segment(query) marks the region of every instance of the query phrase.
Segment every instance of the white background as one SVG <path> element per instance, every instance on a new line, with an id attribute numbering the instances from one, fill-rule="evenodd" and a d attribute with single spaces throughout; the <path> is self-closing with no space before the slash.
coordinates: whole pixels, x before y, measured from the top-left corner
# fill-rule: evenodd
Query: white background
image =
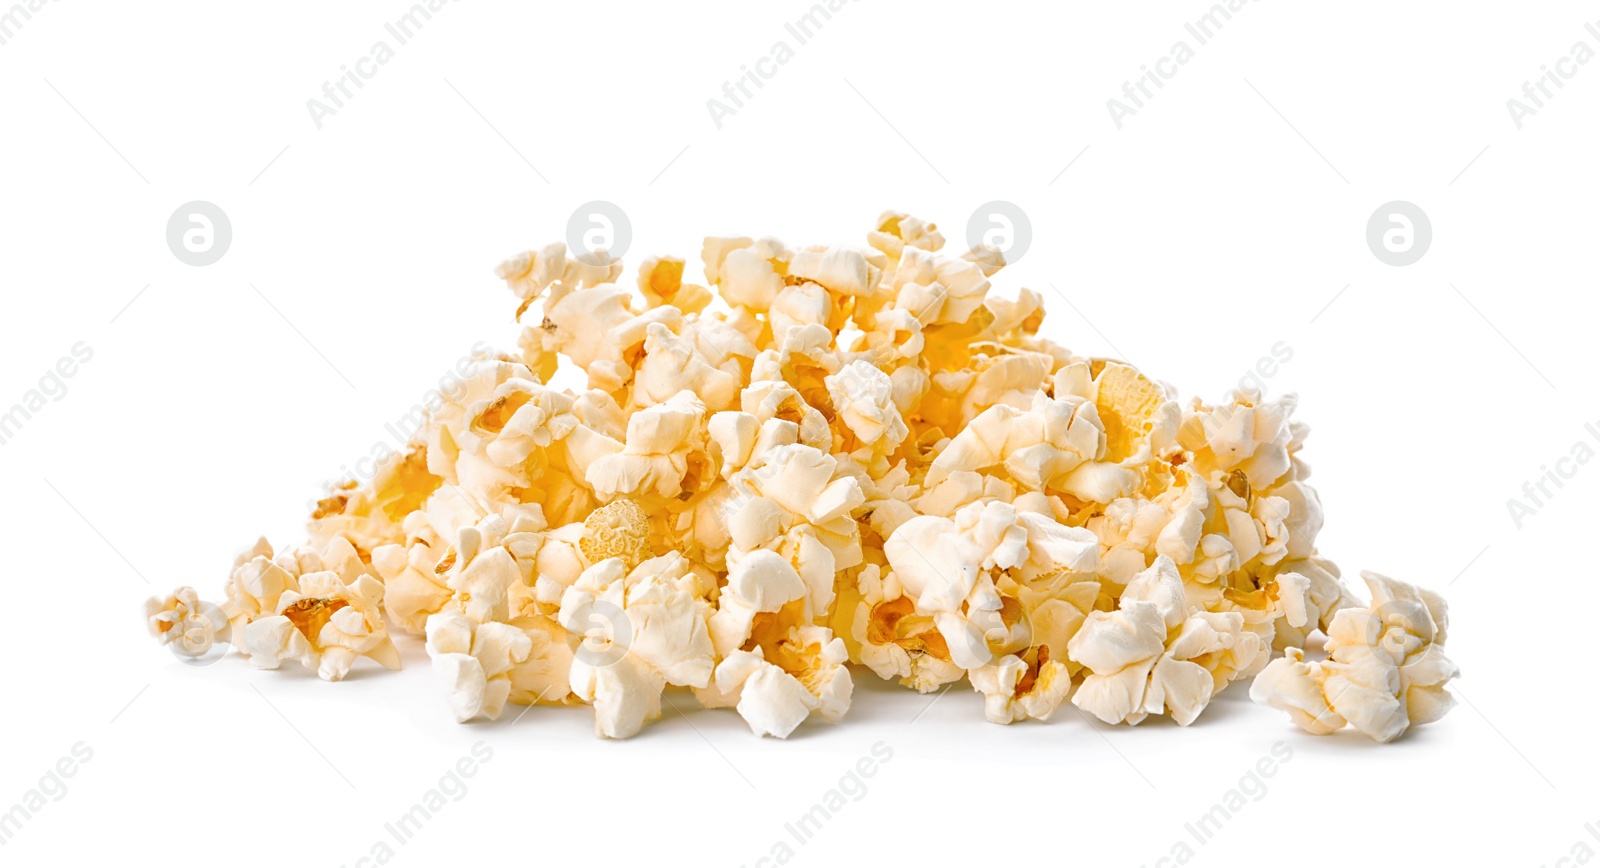
<path id="1" fill-rule="evenodd" d="M 1119 131 L 1105 103 L 1187 34 L 1206 3 L 850 3 L 803 47 L 784 28 L 806 3 L 451 3 L 318 130 L 305 103 L 382 39 L 406 3 L 61 2 L 45 5 L 0 47 L 0 411 L 21 399 L 80 340 L 94 356 L 0 451 L 5 531 L 1 811 L 81 741 L 94 756 L 0 851 L 6 865 L 136 856 L 188 863 L 351 865 L 478 740 L 494 750 L 466 791 L 396 853 L 393 865 L 452 865 L 491 851 L 529 864 L 566 857 L 619 865 L 682 849 L 701 864 L 752 865 L 786 839 L 798 864 L 1000 863 L 1152 866 L 1184 840 L 1193 862 L 1562 864 L 1600 819 L 1593 746 L 1596 466 L 1584 466 L 1518 529 L 1505 503 L 1600 425 L 1594 380 L 1598 61 L 1587 65 L 1518 130 L 1505 103 L 1581 40 L 1599 50 L 1600 3 L 1250 3 Z M 562 237 L 572 210 L 593 198 L 617 202 L 632 219 L 631 266 L 651 252 L 696 258 L 704 234 L 774 234 L 791 243 L 858 242 L 882 208 L 938 220 L 957 250 L 980 202 L 1013 201 L 1030 216 L 1033 246 L 995 284 L 1045 293 L 1048 335 L 1084 354 L 1123 356 L 1188 393 L 1217 399 L 1281 340 L 1294 351 L 1268 390 L 1298 392 L 1328 523 L 1319 546 L 1354 578 L 1365 567 L 1444 591 L 1453 605 L 1450 653 L 1464 669 L 1456 712 L 1392 745 L 1303 734 L 1235 686 L 1188 729 L 1158 718 L 1136 728 L 1091 726 L 1068 705 L 1051 723 L 992 726 L 965 686 L 934 701 L 859 673 L 854 707 L 841 725 L 807 724 L 786 742 L 754 738 L 736 714 L 693 710 L 690 696 L 632 742 L 595 739 L 587 709 L 539 709 L 489 725 L 455 726 L 415 644 L 398 675 L 367 668 L 339 685 L 293 671 L 253 672 L 235 656 L 205 669 L 182 665 L 143 634 L 141 600 L 184 583 L 216 599 L 233 554 L 260 534 L 297 543 L 306 500 L 368 450 L 477 339 L 513 345 L 515 301 L 490 272 L 505 255 Z M 1415 202 L 1432 217 L 1432 248 L 1409 268 L 1380 264 L 1363 238 L 1370 214 L 1396 198 Z M 231 216 L 233 247 L 211 267 L 182 265 L 164 243 L 172 211 L 201 198 Z M 803 846 L 784 831 L 880 741 L 893 751 L 867 789 Z M 1281 741 L 1294 752 L 1265 789 L 1203 846 L 1185 831 Z M 718 130 L 705 103 L 782 39 L 796 55 Z"/>

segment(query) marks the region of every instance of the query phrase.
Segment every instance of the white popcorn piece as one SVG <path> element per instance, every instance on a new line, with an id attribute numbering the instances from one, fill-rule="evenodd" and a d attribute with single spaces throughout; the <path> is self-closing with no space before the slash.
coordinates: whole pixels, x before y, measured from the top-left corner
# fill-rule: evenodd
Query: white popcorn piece
<path id="1" fill-rule="evenodd" d="M 498 719 L 511 692 L 511 672 L 514 666 L 527 661 L 532 652 L 532 642 L 524 632 L 508 624 L 495 622 L 479 623 L 459 614 L 446 612 L 431 615 L 426 622 L 427 648 L 435 675 L 446 690 L 449 702 L 458 722 L 465 722 L 480 717 L 491 720 Z"/>
<path id="2" fill-rule="evenodd" d="M 1052 485 L 1063 487 L 1066 476 L 1087 462 L 1097 461 L 1105 452 L 1105 435 L 1094 403 L 1073 397 L 1053 401 L 1036 391 L 1030 409 L 1024 410 L 998 403 L 982 412 L 960 432 L 934 461 L 925 484 L 932 485 L 956 471 L 979 471 L 1002 466 L 1010 479 L 1029 490 L 1038 491 Z"/>
<path id="3" fill-rule="evenodd" d="M 799 604 L 803 614 L 808 603 L 809 589 L 792 564 L 785 558 L 772 551 L 757 548 L 731 565 L 726 585 L 719 594 L 717 611 L 710 616 L 710 632 L 719 656 L 727 657 L 750 640 L 756 617 L 760 614 L 776 614 L 791 604 Z"/>
<path id="4" fill-rule="evenodd" d="M 891 571 L 880 580 L 877 566 L 869 565 L 858 576 L 858 593 L 848 632 L 859 649 L 858 658 L 882 679 L 894 680 L 925 694 L 963 677 L 967 672 L 951 660 L 949 650 L 931 615 L 916 613 L 915 600 L 907 596 Z"/>
<path id="5" fill-rule="evenodd" d="M 1052 519 L 1034 512 L 1022 511 L 1000 500 L 963 505 L 950 520 L 939 516 L 917 516 L 899 526 L 884 544 L 884 554 L 906 595 L 914 602 L 915 613 L 931 616 L 952 662 L 965 670 L 980 668 L 998 656 L 1026 647 L 1030 638 L 1015 632 L 1026 609 L 1019 604 L 1008 607 L 1020 588 L 1047 576 L 1092 575 L 1097 562 L 1096 541 L 1088 531 L 1061 526 Z"/>
<path id="6" fill-rule="evenodd" d="M 713 413 L 733 406 L 741 388 L 735 375 L 718 367 L 705 355 L 696 335 L 683 336 L 675 333 L 666 325 L 654 322 L 647 325 L 642 359 L 634 375 L 634 387 L 631 393 L 634 404 L 640 408 L 650 407 L 673 400 L 685 393 L 693 395 Z"/>
<path id="7" fill-rule="evenodd" d="M 817 283 L 834 294 L 855 296 L 872 294 L 876 288 L 882 275 L 882 255 L 870 256 L 861 251 L 845 247 L 808 248 L 796 252 L 789 261 L 788 274 L 791 278 Z"/>
<path id="8" fill-rule="evenodd" d="M 1254 700 L 1288 712 L 1298 727 L 1323 736 L 1349 726 L 1376 741 L 1387 742 L 1402 736 L 1410 727 L 1438 721 L 1455 705 L 1445 685 L 1460 673 L 1458 667 L 1444 655 L 1443 646 L 1448 626 L 1447 605 L 1436 593 L 1371 572 L 1361 573 L 1373 597 L 1369 606 L 1344 608 L 1332 616 L 1326 646 L 1328 660 L 1306 663 L 1302 649 L 1292 646 L 1257 675 L 1250 692 Z"/>
<path id="9" fill-rule="evenodd" d="M 571 670 L 575 661 L 574 646 L 566 630 L 554 620 L 543 615 L 534 614 L 512 618 L 511 625 L 520 629 L 530 642 L 530 650 L 526 659 L 512 665 L 509 674 L 510 685 L 509 702 L 519 705 L 548 704 L 566 704 L 571 696 Z"/>
<path id="10" fill-rule="evenodd" d="M 785 737 L 814 710 L 830 722 L 837 721 L 848 707 L 852 689 L 846 644 L 826 627 L 813 624 L 812 590 L 788 559 L 775 552 L 759 548 L 740 556 L 731 566 L 727 585 L 721 589 L 717 611 L 710 616 L 710 631 L 719 657 L 714 682 L 695 692 L 703 705 L 710 707 L 734 706 L 758 734 Z"/>
<path id="11" fill-rule="evenodd" d="M 231 620 L 230 627 L 234 636 L 242 637 L 244 628 L 251 620 L 276 613 L 280 598 L 285 592 L 298 591 L 299 564 L 290 563 L 291 569 L 286 569 L 273 558 L 273 549 L 265 538 L 260 538 L 253 548 L 239 555 L 225 585 L 227 611 Z"/>
<path id="12" fill-rule="evenodd" d="M 276 669 L 285 659 L 295 659 L 327 681 L 341 681 L 359 657 L 367 657 L 390 669 L 400 669 L 400 655 L 389 637 L 380 609 L 384 585 L 365 574 L 348 583 L 335 571 L 304 573 L 299 580 L 299 591 L 285 592 L 279 599 L 276 614 L 251 621 L 244 629 L 244 646 L 254 667 Z"/>
<path id="13" fill-rule="evenodd" d="M 758 312 L 766 312 L 782 288 L 790 254 L 777 239 L 764 238 L 751 243 L 748 239 L 708 239 L 702 253 L 707 279 L 716 286 L 727 303 Z"/>
<path id="14" fill-rule="evenodd" d="M 1007 724 L 1027 719 L 1048 720 L 1066 698 L 1072 687 L 1072 678 L 1065 664 L 1050 658 L 1048 649 L 1041 649 L 1031 662 L 1011 653 L 969 673 L 974 689 L 985 695 L 985 715 L 993 723 Z"/>
<path id="15" fill-rule="evenodd" d="M 454 594 L 438 570 L 443 556 L 427 543 L 418 541 L 410 546 L 388 545 L 378 547 L 372 554 L 372 565 L 385 583 L 384 610 L 400 630 L 411 635 L 421 635 L 430 616 L 442 610 Z M 444 566 L 448 570 L 451 564 L 446 562 Z"/>
<path id="16" fill-rule="evenodd" d="M 495 268 L 495 275 L 505 281 L 517 297 L 526 300 L 532 299 L 543 293 L 551 284 L 561 279 L 566 269 L 566 249 L 564 244 L 553 243 L 537 251 L 525 251 L 503 262 Z"/>
<path id="17" fill-rule="evenodd" d="M 228 625 L 222 610 L 201 601 L 193 587 L 182 586 L 166 597 L 152 597 L 144 604 L 148 630 L 161 644 L 175 646 L 178 653 L 185 657 L 198 658 L 210 651 L 218 640 L 226 638 Z"/>
<path id="18" fill-rule="evenodd" d="M 1090 671 L 1072 701 L 1082 709 L 1108 723 L 1138 724 L 1149 714 L 1166 713 L 1182 726 L 1193 722 L 1219 691 L 1251 667 L 1267 648 L 1261 637 L 1244 629 L 1244 616 L 1236 612 L 1190 612 L 1176 564 L 1163 556 L 1126 586 L 1117 612 L 1091 612 L 1068 644 L 1067 653 Z"/>
<path id="19" fill-rule="evenodd" d="M 875 229 L 868 234 L 869 243 L 875 248 L 893 258 L 899 258 L 905 246 L 909 246 L 936 253 L 944 247 L 945 240 L 936 225 L 901 212 L 885 211 L 878 218 Z"/>
<path id="20" fill-rule="evenodd" d="M 903 247 L 890 283 L 896 294 L 894 306 L 902 310 L 910 311 L 917 320 L 925 325 L 964 323 L 982 304 L 991 284 L 976 262 L 962 259 L 955 260 L 945 259 L 916 247 Z"/>
<path id="21" fill-rule="evenodd" d="M 573 693 L 596 704 L 596 728 L 604 737 L 627 737 L 659 715 L 660 695 L 667 684 L 700 688 L 708 686 L 716 663 L 708 620 L 712 609 L 705 596 L 711 590 L 682 554 L 672 553 L 642 561 L 630 571 L 621 557 L 609 557 L 590 566 L 562 596 L 559 619 L 561 626 L 574 635 L 592 636 L 593 646 L 580 650 L 572 664 L 570 680 Z M 653 691 L 652 697 L 622 694 L 641 691 Z"/>
<path id="22" fill-rule="evenodd" d="M 703 425 L 707 405 L 686 389 L 666 401 L 636 412 L 629 420 L 626 441 L 621 450 L 599 458 L 589 465 L 584 478 L 603 501 L 623 496 L 671 498 L 683 493 L 685 481 L 694 484 L 690 474 L 705 460 Z"/>
<path id="23" fill-rule="evenodd" d="M 642 729 L 645 723 L 658 719 L 661 714 L 660 702 L 665 683 L 661 675 L 636 658 L 624 656 L 619 660 L 600 666 L 581 657 L 573 659 L 570 680 L 572 694 L 581 701 L 592 704 L 595 710 L 595 731 L 601 737 L 617 739 L 633 737 Z"/>
<path id="24" fill-rule="evenodd" d="M 854 452 L 856 459 L 870 464 L 876 459 L 886 459 L 909 435 L 909 429 L 893 399 L 893 384 L 888 375 L 867 361 L 857 360 L 843 367 L 839 372 L 823 378 L 836 415 L 854 436 L 860 445 Z"/>
<path id="25" fill-rule="evenodd" d="M 434 569 L 435 575 L 441 575 L 452 595 L 443 608 L 458 612 L 476 622 L 505 621 L 510 617 L 510 589 L 529 576 L 537 557 L 537 542 L 526 529 L 514 533 L 506 521 L 498 516 L 490 516 L 475 524 L 460 528 L 456 543 L 447 550 Z"/>
<path id="26" fill-rule="evenodd" d="M 618 648 L 659 672 L 667 683 L 680 686 L 703 687 L 709 682 L 714 666 L 713 647 L 708 622 L 710 607 L 701 579 L 682 555 L 671 553 L 645 561 L 629 571 L 621 558 L 607 558 L 590 567 L 562 597 L 559 621 L 568 632 L 582 632 L 588 628 L 597 603 L 605 603 L 618 622 L 604 625 L 620 634 L 612 639 Z"/>
<path id="27" fill-rule="evenodd" d="M 753 650 L 738 650 L 726 656 L 716 669 L 715 697 L 709 692 L 700 693 L 703 703 L 715 708 L 731 702 L 757 735 L 785 738 L 815 711 L 829 722 L 838 722 L 849 707 L 853 686 L 846 664 L 848 655 L 843 641 L 824 627 L 802 626 L 793 629 L 773 645 L 757 644 Z M 769 646 L 775 659 L 767 660 Z"/>

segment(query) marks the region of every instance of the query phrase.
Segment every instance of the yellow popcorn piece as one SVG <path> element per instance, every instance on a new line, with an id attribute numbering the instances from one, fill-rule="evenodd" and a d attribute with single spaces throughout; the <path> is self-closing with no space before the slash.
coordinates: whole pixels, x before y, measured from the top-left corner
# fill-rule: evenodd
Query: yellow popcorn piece
<path id="1" fill-rule="evenodd" d="M 622 497 L 595 510 L 583 522 L 584 533 L 578 545 L 585 558 L 594 564 L 611 557 L 621 558 L 627 572 L 651 557 L 650 533 L 648 516 L 636 501 Z"/>
<path id="2" fill-rule="evenodd" d="M 1106 459 L 1113 462 L 1120 462 L 1138 453 L 1140 447 L 1156 429 L 1158 410 L 1169 401 L 1161 388 L 1130 365 L 1105 361 L 1095 377 L 1095 405 L 1106 434 Z"/>

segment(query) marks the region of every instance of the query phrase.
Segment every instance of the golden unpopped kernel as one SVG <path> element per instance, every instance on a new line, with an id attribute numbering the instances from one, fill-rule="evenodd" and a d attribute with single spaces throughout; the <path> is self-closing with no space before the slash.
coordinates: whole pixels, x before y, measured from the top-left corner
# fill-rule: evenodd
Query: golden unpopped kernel
<path id="1" fill-rule="evenodd" d="M 263 539 L 235 560 L 219 607 L 186 588 L 146 605 L 150 631 L 182 657 L 232 642 L 258 668 L 297 662 L 336 682 L 354 665 L 400 666 L 392 636 L 422 642 L 455 719 L 498 718 L 505 704 L 590 705 L 601 737 L 627 738 L 658 717 L 667 686 L 688 687 L 705 708 L 733 709 L 757 734 L 785 737 L 812 717 L 835 723 L 849 707 L 855 677 L 882 677 L 927 694 L 966 678 L 994 723 L 1049 719 L 1065 701 L 1104 722 L 1135 724 L 1154 714 L 1188 725 L 1233 681 L 1254 678 L 1251 694 L 1314 734 L 1350 727 L 1386 741 L 1449 710 L 1446 603 L 1435 593 L 1368 572 L 1371 604 L 1360 602 L 1314 545 L 1325 516 L 1300 455 L 1307 430 L 1291 419 L 1297 399 L 1238 389 L 1216 403 L 1177 400 L 1176 390 L 1121 360 L 1081 356 L 1043 336 L 1043 296 L 1024 288 L 1011 300 L 990 292 L 1006 256 L 988 246 L 949 256 L 937 225 L 891 210 L 871 222 L 863 246 L 789 246 L 774 237 L 707 237 L 697 279 L 682 256 L 650 256 L 627 282 L 619 259 L 553 244 L 514 256 L 496 270 L 518 300 L 510 321 L 525 322 L 513 353 L 479 350 L 428 407 L 406 449 L 386 456 L 366 481 L 344 480 L 314 504 L 310 544 L 277 552 Z M 1302 649 L 1326 633 L 1327 660 L 1307 662 Z M 551 385 L 565 371 L 582 386 Z"/>

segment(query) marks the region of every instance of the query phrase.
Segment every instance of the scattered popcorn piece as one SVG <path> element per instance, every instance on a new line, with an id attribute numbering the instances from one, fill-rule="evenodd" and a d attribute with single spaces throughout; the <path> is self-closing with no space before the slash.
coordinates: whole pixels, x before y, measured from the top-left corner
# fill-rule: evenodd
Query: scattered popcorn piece
<path id="1" fill-rule="evenodd" d="M 176 653 L 188 658 L 198 658 L 210 651 L 217 641 L 226 636 L 227 622 L 217 623 L 222 617 L 221 610 L 200 601 L 194 588 L 186 586 L 177 589 L 167 598 L 151 597 L 145 606 L 147 623 L 150 633 L 164 645 L 174 646 Z"/>
<path id="2" fill-rule="evenodd" d="M 1445 688 L 1460 671 L 1444 654 L 1443 646 L 1448 625 L 1447 605 L 1436 593 L 1371 572 L 1361 573 L 1373 599 L 1367 607 L 1342 608 L 1332 618 L 1325 647 L 1328 660 L 1305 663 L 1303 649 L 1292 646 L 1257 675 L 1250 692 L 1254 700 L 1288 712 L 1298 727 L 1322 736 L 1348 725 L 1377 742 L 1389 742 L 1399 737 L 1411 727 L 1437 721 L 1454 706 L 1454 698 Z"/>

